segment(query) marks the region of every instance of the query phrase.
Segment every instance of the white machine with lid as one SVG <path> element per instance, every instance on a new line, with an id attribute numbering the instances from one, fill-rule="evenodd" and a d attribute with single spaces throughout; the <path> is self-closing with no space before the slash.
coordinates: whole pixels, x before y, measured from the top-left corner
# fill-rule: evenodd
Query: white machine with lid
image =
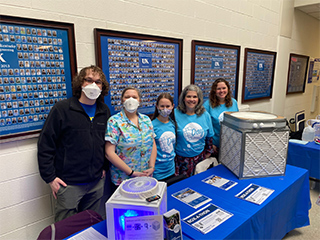
<path id="1" fill-rule="evenodd" d="M 284 175 L 285 173 L 287 153 L 289 134 L 289 130 L 286 125 L 286 119 L 271 113 L 250 111 L 248 112 L 224 112 L 224 119 L 221 123 L 220 142 L 219 158 L 220 162 L 228 168 L 240 179 L 245 178 L 264 177 L 269 176 Z"/>
<path id="2" fill-rule="evenodd" d="M 151 177 L 136 177 L 123 181 L 106 203 L 106 215 L 107 225 L 108 239 L 120 240 L 124 239 L 125 233 L 125 218 L 130 217 L 152 215 L 161 215 L 167 211 L 167 184 L 164 182 L 159 182 L 155 179 Z M 158 200 L 149 202 L 145 199 L 157 195 L 161 196 Z"/>

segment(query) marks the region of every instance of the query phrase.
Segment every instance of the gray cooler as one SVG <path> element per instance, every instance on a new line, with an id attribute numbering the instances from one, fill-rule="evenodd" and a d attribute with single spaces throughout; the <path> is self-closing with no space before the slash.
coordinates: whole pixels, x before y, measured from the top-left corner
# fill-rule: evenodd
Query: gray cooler
<path id="1" fill-rule="evenodd" d="M 247 112 L 225 112 L 224 119 L 221 123 L 219 159 L 219 161 L 236 175 L 239 179 L 272 176 L 280 176 L 285 174 L 287 153 L 289 134 L 289 130 L 286 125 L 286 119 L 277 115 L 265 112 L 257 112 L 251 111 Z"/>

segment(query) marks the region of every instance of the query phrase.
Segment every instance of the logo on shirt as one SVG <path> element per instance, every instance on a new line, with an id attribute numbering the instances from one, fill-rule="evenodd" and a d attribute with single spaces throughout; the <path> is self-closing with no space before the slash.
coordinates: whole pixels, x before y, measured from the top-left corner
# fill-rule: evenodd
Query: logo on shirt
<path id="1" fill-rule="evenodd" d="M 163 133 L 159 139 L 160 147 L 163 152 L 170 154 L 174 149 L 175 138 L 175 134 L 174 133 L 170 131 L 167 131 Z"/>
<path id="2" fill-rule="evenodd" d="M 183 130 L 183 134 L 185 139 L 189 142 L 194 143 L 192 142 L 197 142 L 198 140 L 203 138 L 204 136 L 204 131 L 200 125 L 196 123 L 193 122 L 186 125 Z"/>
<path id="3" fill-rule="evenodd" d="M 224 119 L 224 113 L 225 111 L 221 113 L 218 118 L 219 120 L 219 124 L 221 124 L 221 123 Z"/>

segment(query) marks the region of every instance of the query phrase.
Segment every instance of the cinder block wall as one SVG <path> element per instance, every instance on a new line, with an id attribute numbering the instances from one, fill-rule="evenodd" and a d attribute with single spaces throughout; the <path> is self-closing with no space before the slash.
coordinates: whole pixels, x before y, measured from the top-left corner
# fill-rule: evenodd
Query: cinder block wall
<path id="1" fill-rule="evenodd" d="M 0 14 L 5 15 L 74 23 L 75 28 L 77 63 L 79 68 L 95 63 L 93 28 L 99 28 L 179 38 L 183 38 L 183 86 L 190 84 L 191 39 L 241 45 L 241 56 L 238 100 L 241 99 L 244 47 L 281 52 L 279 42 L 283 0 L 156 0 L 93 0 L 89 1 L 81 0 L 13 0 L 9 1 L 0 0 Z M 53 200 L 50 193 L 50 189 L 41 179 L 38 172 L 36 153 L 36 146 L 37 138 L 0 144 L 0 240 L 15 239 L 35 239 L 43 228 L 52 223 L 53 219 Z M 307 33 L 319 32 L 317 21 L 300 12 L 294 14 L 298 21 L 294 23 L 293 32 L 294 42 L 287 51 L 293 51 L 299 54 L 320 54 L 319 47 L 315 47 L 319 42 L 319 34 L 317 39 L 300 39 L 296 32 L 301 31 L 301 24 L 308 25 Z M 287 101 L 275 103 L 283 105 L 280 111 L 290 118 L 296 109 L 285 110 L 285 104 L 291 105 L 294 99 L 285 97 L 285 92 L 274 91 L 274 99 L 282 98 Z M 250 103 L 251 109 L 272 111 L 274 104 L 271 100 Z M 299 97 L 304 104 L 308 104 L 307 94 L 303 94 Z M 284 82 L 286 78 L 276 76 L 275 81 Z M 276 65 L 287 69 L 287 61 Z M 291 45 L 291 36 L 285 39 Z M 308 49 L 304 47 L 305 42 L 310 43 Z"/>

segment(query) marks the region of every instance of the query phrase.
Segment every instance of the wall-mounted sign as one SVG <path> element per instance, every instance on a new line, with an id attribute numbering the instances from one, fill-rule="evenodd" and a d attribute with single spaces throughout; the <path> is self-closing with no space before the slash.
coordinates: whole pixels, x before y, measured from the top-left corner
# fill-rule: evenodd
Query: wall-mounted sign
<path id="1" fill-rule="evenodd" d="M 58 101 L 72 96 L 71 82 L 76 70 L 75 46 L 74 41 L 74 28 L 73 24 L 53 22 L 38 20 L 5 16 L 0 16 L 0 123 L 0 142 L 10 141 L 18 139 L 33 137 L 38 135 L 53 105 Z"/>
<path id="2" fill-rule="evenodd" d="M 197 41 L 193 40 L 192 43 L 191 75 L 191 83 L 196 85 L 200 87 L 203 91 L 204 99 L 208 99 L 212 84 L 216 79 L 220 78 L 224 78 L 229 82 L 232 94 L 235 99 L 237 99 L 238 85 L 239 62 L 240 54 L 240 46 L 229 45 L 225 44 Z"/>
<path id="3" fill-rule="evenodd" d="M 97 65 L 101 67 L 105 74 L 110 85 L 110 92 L 105 98 L 105 102 L 109 107 L 112 115 L 121 110 L 121 94 L 123 89 L 131 86 L 139 89 L 142 95 L 142 101 L 139 107 L 138 111 L 142 113 L 150 115 L 154 113 L 157 98 L 161 93 L 166 92 L 170 93 L 174 100 L 175 105 L 178 106 L 178 98 L 181 90 L 182 72 L 182 39 L 178 39 L 114 31 L 99 29 L 95 29 L 96 57 Z"/>
<path id="4" fill-rule="evenodd" d="M 290 54 L 289 65 L 288 75 L 287 84 L 287 90 L 286 94 L 295 93 L 303 93 L 305 89 L 305 85 L 307 72 L 308 68 L 309 56 L 305 56 L 296 54 Z"/>
<path id="5" fill-rule="evenodd" d="M 243 83 L 242 102 L 244 102 L 261 99 L 271 98 L 272 94 L 274 75 L 276 59 L 276 52 L 273 52 L 260 50 L 245 48 L 244 68 Z"/>

